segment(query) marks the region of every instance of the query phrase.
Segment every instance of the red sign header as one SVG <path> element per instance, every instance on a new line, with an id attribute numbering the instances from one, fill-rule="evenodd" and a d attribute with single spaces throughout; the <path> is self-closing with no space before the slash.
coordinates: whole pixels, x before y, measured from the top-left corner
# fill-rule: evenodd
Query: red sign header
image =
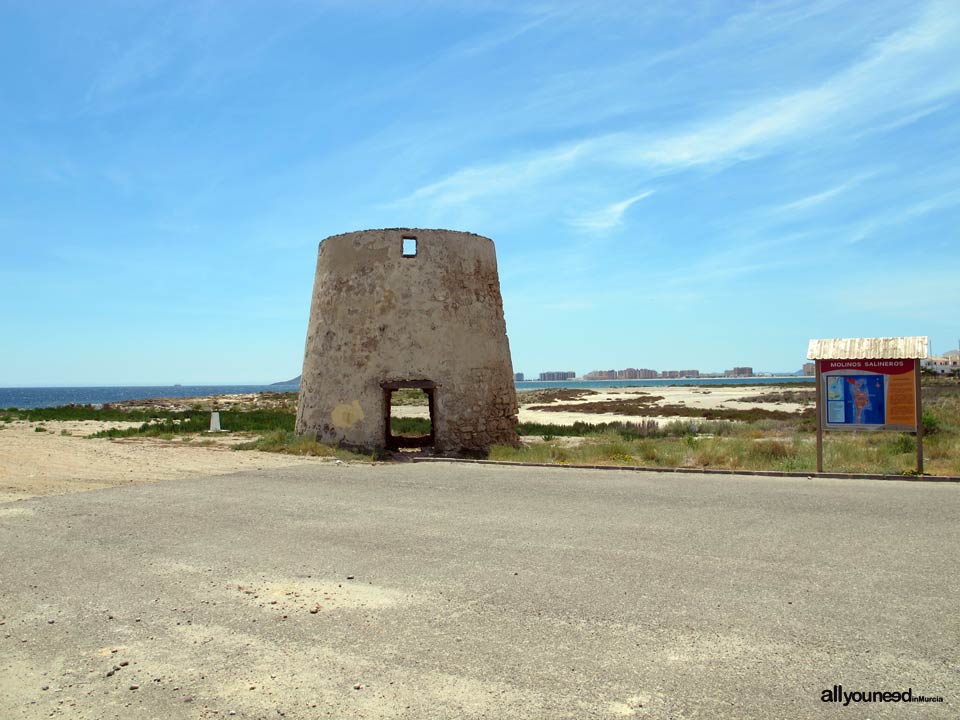
<path id="1" fill-rule="evenodd" d="M 820 360 L 820 367 L 822 373 L 842 370 L 863 371 L 892 375 L 902 374 L 914 371 L 916 361 L 912 359 L 857 359 L 853 360 Z"/>

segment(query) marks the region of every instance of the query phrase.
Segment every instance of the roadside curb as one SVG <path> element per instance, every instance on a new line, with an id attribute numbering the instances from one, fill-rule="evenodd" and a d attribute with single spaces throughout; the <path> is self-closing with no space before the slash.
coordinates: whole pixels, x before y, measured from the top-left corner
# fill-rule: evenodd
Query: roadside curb
<path id="1" fill-rule="evenodd" d="M 860 474 L 850 473 L 821 473 L 750 470 L 733 470 L 702 468 L 670 468 L 614 465 L 562 464 L 541 463 L 436 457 L 418 457 L 409 459 L 415 463 L 425 463 L 438 462 L 525 467 L 534 467 L 591 470 L 606 470 L 684 474 L 721 475 L 738 475 L 768 477 L 786 477 L 812 479 L 824 478 L 946 483 L 960 483 L 960 476 Z"/>

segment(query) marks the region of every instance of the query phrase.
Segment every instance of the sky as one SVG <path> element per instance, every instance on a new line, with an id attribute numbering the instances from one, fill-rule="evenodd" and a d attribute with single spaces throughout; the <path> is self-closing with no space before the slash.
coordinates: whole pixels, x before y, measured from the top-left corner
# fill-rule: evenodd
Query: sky
<path id="1" fill-rule="evenodd" d="M 449 228 L 479 233 L 495 240 L 514 369 L 519 372 L 624 368 L 795 371 L 802 366 L 810 338 L 927 335 L 936 354 L 957 346 L 960 331 L 960 6 L 955 0 L 602 2 L 477 0 L 300 2 L 235 0 L 0 2 L 0 386 L 265 383 L 288 379 L 301 371 L 318 242 L 333 234 L 377 227 Z"/>

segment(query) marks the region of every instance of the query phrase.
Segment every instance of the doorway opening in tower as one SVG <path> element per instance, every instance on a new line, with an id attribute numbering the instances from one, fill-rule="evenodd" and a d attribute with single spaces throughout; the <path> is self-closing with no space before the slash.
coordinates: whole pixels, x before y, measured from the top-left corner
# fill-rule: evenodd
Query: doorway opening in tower
<path id="1" fill-rule="evenodd" d="M 434 382 L 425 380 L 381 382 L 384 394 L 385 445 L 389 450 L 419 449 L 433 446 L 435 441 L 435 409 L 434 394 L 436 387 Z M 423 416 L 423 409 L 427 409 L 427 417 Z"/>

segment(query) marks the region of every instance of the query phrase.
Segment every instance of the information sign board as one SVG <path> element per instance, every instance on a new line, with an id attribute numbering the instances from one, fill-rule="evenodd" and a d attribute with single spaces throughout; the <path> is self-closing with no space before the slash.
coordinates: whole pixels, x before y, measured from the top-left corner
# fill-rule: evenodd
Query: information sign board
<path id="1" fill-rule="evenodd" d="M 820 360 L 822 404 L 820 415 L 821 427 L 831 430 L 872 430 L 917 431 L 917 414 L 916 377 L 918 361 L 913 359 L 872 359 L 832 360 Z"/>

